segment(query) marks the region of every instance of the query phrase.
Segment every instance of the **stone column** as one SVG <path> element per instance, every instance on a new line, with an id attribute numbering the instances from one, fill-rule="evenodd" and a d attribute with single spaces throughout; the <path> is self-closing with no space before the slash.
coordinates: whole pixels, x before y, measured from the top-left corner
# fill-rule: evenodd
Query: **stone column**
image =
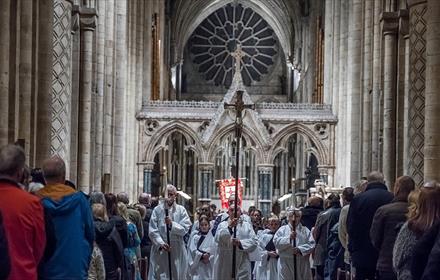
<path id="1" fill-rule="evenodd" d="M 325 3 L 324 41 L 324 95 L 323 99 L 325 104 L 330 104 L 332 100 L 333 92 L 332 93 L 333 87 L 333 81 L 334 83 L 333 75 L 334 71 L 332 71 L 333 59 L 332 55 L 334 46 L 333 45 L 333 21 L 335 20 L 334 15 L 335 11 L 333 5 L 334 0 L 326 0 Z"/>
<path id="2" fill-rule="evenodd" d="M 92 106 L 92 81 L 93 75 L 92 71 L 93 45 L 93 37 L 96 24 L 96 11 L 92 8 L 80 8 L 81 47 L 81 63 L 80 86 L 80 97 L 79 120 L 79 146 L 78 153 L 79 157 L 78 164 L 78 187 L 83 191 L 87 193 L 90 191 L 91 177 L 91 151 L 92 146 L 91 139 L 91 128 Z"/>
<path id="3" fill-rule="evenodd" d="M 339 48 L 340 62 L 339 64 L 340 68 L 339 74 L 340 82 L 340 96 L 338 114 L 339 121 L 338 124 L 340 134 L 338 138 L 339 142 L 341 157 L 341 161 L 338 167 L 340 170 L 340 180 L 342 185 L 350 185 L 350 172 L 349 157 L 344 155 L 349 155 L 348 146 L 346 142 L 348 129 L 347 128 L 348 124 L 347 119 L 348 118 L 347 105 L 347 66 L 348 28 L 349 23 L 348 20 L 349 8 L 348 1 L 341 1 L 340 35 L 340 50 Z"/>
<path id="4" fill-rule="evenodd" d="M 439 171 L 440 161 L 440 132 L 439 128 L 440 118 L 440 85 L 439 81 L 440 71 L 440 1 L 432 0 L 428 0 L 427 8 L 426 55 L 427 66 L 426 71 L 425 111 L 427 117 L 425 119 L 424 157 L 424 177 L 425 181 L 432 180 L 440 181 L 440 175 Z"/>
<path id="5" fill-rule="evenodd" d="M 351 8 L 349 13 L 348 58 L 348 75 L 347 80 L 348 107 L 347 111 L 348 115 L 347 132 L 348 134 L 346 139 L 351 139 L 347 156 L 350 156 L 350 182 L 356 182 L 361 178 L 360 173 L 361 155 L 360 150 L 361 142 L 361 113 L 361 67 L 362 63 L 361 58 L 361 47 L 362 31 L 360 22 L 362 22 L 362 0 L 351 0 Z"/>
<path id="6" fill-rule="evenodd" d="M 104 69 L 105 73 L 104 77 L 105 81 L 104 96 L 104 116 L 103 123 L 104 127 L 103 138 L 103 174 L 112 174 L 112 160 L 113 118 L 113 108 L 114 86 L 114 25 L 115 5 L 114 0 L 106 0 L 105 13 L 106 20 L 105 35 L 105 40 Z"/>
<path id="7" fill-rule="evenodd" d="M 424 167 L 424 143 L 425 105 L 425 90 L 426 48 L 426 32 L 427 4 L 427 0 L 413 0 L 409 2 L 409 55 L 409 79 L 410 83 L 409 94 L 409 103 L 408 122 L 409 129 L 408 134 L 409 138 L 408 171 L 408 175 L 412 176 L 417 185 L 422 185 L 424 177 L 423 173 Z M 432 118 L 427 113 L 428 118 Z"/>
<path id="8" fill-rule="evenodd" d="M 199 184 L 200 188 L 198 191 L 198 196 L 199 196 L 198 200 L 202 203 L 207 202 L 209 203 L 211 200 L 211 194 L 213 187 L 214 183 L 213 178 L 214 164 L 212 163 L 200 163 L 198 164 L 199 172 Z"/>
<path id="9" fill-rule="evenodd" d="M 407 151 L 404 146 L 408 146 L 406 142 L 408 142 L 408 134 L 404 127 L 407 126 L 407 113 L 406 102 L 405 98 L 408 98 L 407 91 L 407 82 L 408 84 L 406 73 L 408 73 L 407 64 L 408 57 L 406 55 L 407 50 L 406 50 L 408 34 L 408 10 L 398 10 L 399 18 L 398 47 L 397 58 L 398 62 L 397 71 L 397 79 L 396 124 L 396 176 L 409 173 L 405 172 L 407 163 L 406 158 Z"/>
<path id="10" fill-rule="evenodd" d="M 373 49 L 372 51 L 373 43 L 373 9 L 374 9 L 372 1 L 364 1 L 364 27 L 363 54 L 362 97 L 362 144 L 362 164 L 361 175 L 366 176 L 371 170 L 371 113 L 372 107 L 371 108 L 372 73 L 372 67 L 373 59 L 372 61 Z"/>
<path id="11" fill-rule="evenodd" d="M 95 152 L 93 168 L 94 174 L 93 184 L 96 190 L 101 190 L 101 183 L 103 176 L 103 135 L 104 131 L 103 129 L 104 107 L 105 71 L 105 41 L 106 1 L 104 0 L 99 0 L 98 5 L 98 24 L 96 38 L 97 42 L 96 46 L 97 66 L 97 79 L 96 83 L 97 85 L 96 104 L 95 123 Z"/>
<path id="12" fill-rule="evenodd" d="M 127 25 L 127 0 L 117 0 L 115 3 L 115 33 L 115 38 L 118 38 L 115 42 L 115 57 L 114 61 L 115 69 L 115 102 L 113 107 L 114 111 L 113 131 L 113 135 L 112 180 L 113 192 L 118 193 L 125 190 L 125 165 L 126 159 L 125 146 L 126 148 L 125 139 L 126 130 L 125 125 L 125 117 L 127 88 L 127 62 L 128 58 Z"/>
<path id="13" fill-rule="evenodd" d="M 19 61 L 18 74 L 19 72 L 18 94 L 19 98 L 18 103 L 19 110 L 18 115 L 19 120 L 18 125 L 18 139 L 24 139 L 25 143 L 26 161 L 29 162 L 31 139 L 31 114 L 32 88 L 32 65 L 33 61 L 32 56 L 33 42 L 33 9 L 35 5 L 35 1 L 21 1 L 20 8 L 20 31 L 18 36 L 20 37 Z"/>
<path id="14" fill-rule="evenodd" d="M 152 181 L 151 180 L 152 172 L 154 168 L 154 162 L 148 162 L 144 164 L 143 165 L 143 192 L 146 193 L 151 194 Z"/>
<path id="15" fill-rule="evenodd" d="M 273 169 L 273 165 L 258 165 L 258 175 L 259 197 L 259 207 L 265 217 L 271 213 L 272 193 L 272 181 Z"/>
<path id="16" fill-rule="evenodd" d="M 373 50 L 373 76 L 372 105 L 372 113 L 371 136 L 371 171 L 379 170 L 380 168 L 379 164 L 380 160 L 380 147 L 379 143 L 380 127 L 380 108 L 381 74 L 381 41 L 382 35 L 380 29 L 380 15 L 382 8 L 382 0 L 374 0 L 374 15 Z"/>
<path id="17" fill-rule="evenodd" d="M 0 3 L 0 69 L 0 146 L 6 145 L 8 142 L 8 131 L 9 97 L 9 69 L 10 37 L 10 10 L 11 0 L 2 0 Z"/>
<path id="18" fill-rule="evenodd" d="M 382 168 L 386 183 L 391 189 L 394 183 L 396 170 L 396 140 L 395 136 L 396 132 L 396 77 L 397 42 L 398 20 L 398 16 L 397 12 L 384 12 L 382 15 L 382 27 L 384 38 L 384 59 L 383 63 L 384 67 L 383 89 L 384 93 L 384 109 L 383 142 L 383 166 Z"/>
<path id="19" fill-rule="evenodd" d="M 37 121 L 36 131 L 35 166 L 42 166 L 43 161 L 49 156 L 51 143 L 50 144 L 51 130 L 50 121 L 51 113 L 49 104 L 51 103 L 51 95 L 53 72 L 52 66 L 54 57 L 53 50 L 53 27 L 54 16 L 40 16 L 39 21 L 38 34 L 38 80 L 37 111 L 36 117 Z M 54 7 L 53 0 L 40 0 L 38 3 L 39 14 L 54 15 Z"/>
<path id="20" fill-rule="evenodd" d="M 72 58 L 72 2 L 64 0 L 54 0 L 53 17 L 53 42 L 52 79 L 50 109 L 51 114 L 49 125 L 51 130 L 50 135 L 50 154 L 57 155 L 64 159 L 66 166 L 67 178 L 69 178 L 70 162 L 71 123 L 71 104 L 72 82 L 72 68 L 71 64 Z"/>

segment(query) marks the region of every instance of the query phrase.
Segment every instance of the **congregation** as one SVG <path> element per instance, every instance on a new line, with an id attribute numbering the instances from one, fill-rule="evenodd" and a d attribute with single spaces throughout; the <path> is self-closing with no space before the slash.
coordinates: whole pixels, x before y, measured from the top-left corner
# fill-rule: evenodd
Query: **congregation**
<path id="1" fill-rule="evenodd" d="M 122 279 L 126 280 L 167 279 L 230 279 L 234 273 L 236 279 L 293 279 L 297 280 L 322 279 L 388 279 L 419 280 L 438 279 L 440 272 L 440 183 L 428 182 L 418 187 L 410 176 L 399 176 L 390 192 L 381 172 L 374 171 L 354 187 L 346 187 L 341 194 L 333 193 L 325 197 L 311 196 L 304 207 L 289 207 L 278 216 L 274 214 L 264 218 L 262 212 L 254 207 L 244 211 L 234 196 L 229 196 L 229 207 L 226 212 L 218 211 L 214 205 L 202 204 L 192 220 L 186 208 L 177 203 L 177 188 L 168 184 L 161 199 L 146 193 L 140 194 L 137 202 L 130 202 L 127 193 L 112 194 L 95 191 L 88 194 L 76 190 L 75 184 L 66 180 L 66 168 L 63 160 L 56 156 L 46 160 L 41 169 L 26 170 L 24 152 L 19 146 L 10 145 L 0 148 L 0 279 Z"/>

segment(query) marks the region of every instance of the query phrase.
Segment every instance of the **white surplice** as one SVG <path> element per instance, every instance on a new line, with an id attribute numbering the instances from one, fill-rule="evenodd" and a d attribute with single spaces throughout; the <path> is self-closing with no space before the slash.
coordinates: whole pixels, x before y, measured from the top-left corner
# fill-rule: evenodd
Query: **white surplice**
<path id="1" fill-rule="evenodd" d="M 186 278 L 188 266 L 187 251 L 185 246 L 184 237 L 191 227 L 191 222 L 186 209 L 182 206 L 175 203 L 169 208 L 169 215 L 172 221 L 170 233 L 172 278 L 178 280 L 182 280 Z M 168 252 L 159 249 L 161 245 L 167 243 L 167 231 L 165 221 L 165 214 L 164 203 L 162 203 L 153 209 L 149 225 L 149 236 L 152 242 L 148 280 L 159 279 L 169 279 L 169 271 Z"/>
<path id="2" fill-rule="evenodd" d="M 312 278 L 310 266 L 309 256 L 315 246 L 315 242 L 309 229 L 299 224 L 296 229 L 297 236 L 296 237 L 296 246 L 301 252 L 301 256 L 297 255 L 293 255 L 293 240 L 290 239 L 290 235 L 293 229 L 289 223 L 279 228 L 274 237 L 274 243 L 280 257 L 279 259 L 278 274 L 280 280 L 290 280 L 294 279 L 299 280 L 308 280 Z M 296 279 L 295 277 L 294 258 L 296 256 Z"/>
<path id="3" fill-rule="evenodd" d="M 212 279 L 212 275 L 213 271 L 214 261 L 217 245 L 215 241 L 211 231 L 207 232 L 209 233 L 203 235 L 200 232 L 194 235 L 190 243 L 188 248 L 190 261 L 189 263 L 190 271 L 190 279 L 197 280 Z M 205 264 L 201 259 L 204 253 L 210 253 L 209 263 Z M 204 240 L 200 243 L 201 238 Z"/>
<path id="4" fill-rule="evenodd" d="M 241 241 L 241 248 L 236 247 L 236 279 L 245 280 L 251 280 L 251 265 L 248 254 L 256 249 L 258 241 L 252 226 L 249 222 L 247 222 L 242 218 L 240 218 L 237 228 L 237 233 L 236 237 Z M 231 279 L 232 271 L 232 263 L 233 247 L 231 241 L 233 235 L 228 226 L 230 221 L 225 221 L 220 224 L 216 233 L 215 240 L 218 245 L 214 266 L 213 279 L 220 280 Z"/>
<path id="5" fill-rule="evenodd" d="M 258 237 L 258 245 L 260 249 L 260 256 L 261 254 L 260 260 L 255 263 L 254 273 L 255 279 L 260 280 L 274 280 L 278 279 L 278 258 L 270 257 L 266 248 L 271 239 L 273 243 L 274 233 L 267 229 L 259 232 Z"/>

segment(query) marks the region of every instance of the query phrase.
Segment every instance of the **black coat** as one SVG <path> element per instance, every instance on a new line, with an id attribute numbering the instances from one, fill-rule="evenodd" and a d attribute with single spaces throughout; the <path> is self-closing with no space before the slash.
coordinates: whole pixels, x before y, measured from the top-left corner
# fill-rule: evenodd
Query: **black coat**
<path id="1" fill-rule="evenodd" d="M 392 261 L 394 244 L 401 226 L 406 220 L 406 215 L 408 211 L 408 203 L 404 201 L 393 201 L 392 203 L 382 206 L 376 211 L 370 231 L 370 236 L 372 244 L 379 252 L 378 260 L 376 267 L 378 271 L 382 272 L 393 273 L 393 266 Z"/>
<path id="2" fill-rule="evenodd" d="M 146 215 L 143 221 L 142 220 L 143 226 L 143 230 L 144 232 L 143 237 L 141 240 L 141 253 L 142 257 L 146 257 L 150 258 L 150 254 L 152 243 L 149 237 L 149 224 L 152 212 L 152 209 L 148 208 L 147 207 L 146 214 Z"/>
<path id="3" fill-rule="evenodd" d="M 2 214 L 0 212 L 0 280 L 8 279 L 8 276 L 10 272 L 11 267 L 10 266 L 10 260 L 8 250 L 8 244 L 4 227 L 3 222 Z"/>
<path id="4" fill-rule="evenodd" d="M 302 209 L 301 208 L 302 215 L 301 220 L 301 224 L 306 227 L 310 230 L 314 227 L 317 219 L 318 214 L 324 210 L 320 207 L 307 206 Z"/>
<path id="5" fill-rule="evenodd" d="M 107 222 L 96 220 L 94 221 L 95 228 L 95 234 L 96 242 L 101 251 L 103 256 L 106 275 L 106 280 L 114 280 L 118 279 L 118 274 L 117 269 L 123 266 L 123 247 L 122 242 L 113 222 Z"/>
<path id="6" fill-rule="evenodd" d="M 411 273 L 414 280 L 418 280 L 422 279 L 424 280 L 439 279 L 440 271 L 440 222 L 439 222 L 423 235 L 416 244 L 414 249 L 411 267 Z"/>
<path id="7" fill-rule="evenodd" d="M 370 235 L 370 231 L 374 215 L 377 209 L 382 206 L 389 203 L 393 200 L 393 194 L 389 192 L 387 188 L 384 184 L 376 182 L 369 183 L 365 191 L 355 196 L 350 204 L 347 220 L 347 230 L 349 238 L 348 248 L 351 255 L 353 266 L 359 268 L 371 270 L 375 270 L 378 257 L 378 252 L 371 243 Z"/>

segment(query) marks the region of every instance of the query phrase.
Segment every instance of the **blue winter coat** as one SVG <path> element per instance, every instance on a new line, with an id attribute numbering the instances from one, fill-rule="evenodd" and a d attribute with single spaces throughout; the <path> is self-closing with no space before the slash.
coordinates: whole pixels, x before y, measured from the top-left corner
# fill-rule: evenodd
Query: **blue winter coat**
<path id="1" fill-rule="evenodd" d="M 47 198 L 42 199 L 42 204 L 52 217 L 57 241 L 55 251 L 51 258 L 42 265 L 40 279 L 87 279 L 90 260 L 93 247 L 94 233 L 94 227 L 91 209 L 88 201 L 85 195 L 81 192 L 77 192 L 70 195 L 64 196 L 61 200 L 57 201 Z"/>

